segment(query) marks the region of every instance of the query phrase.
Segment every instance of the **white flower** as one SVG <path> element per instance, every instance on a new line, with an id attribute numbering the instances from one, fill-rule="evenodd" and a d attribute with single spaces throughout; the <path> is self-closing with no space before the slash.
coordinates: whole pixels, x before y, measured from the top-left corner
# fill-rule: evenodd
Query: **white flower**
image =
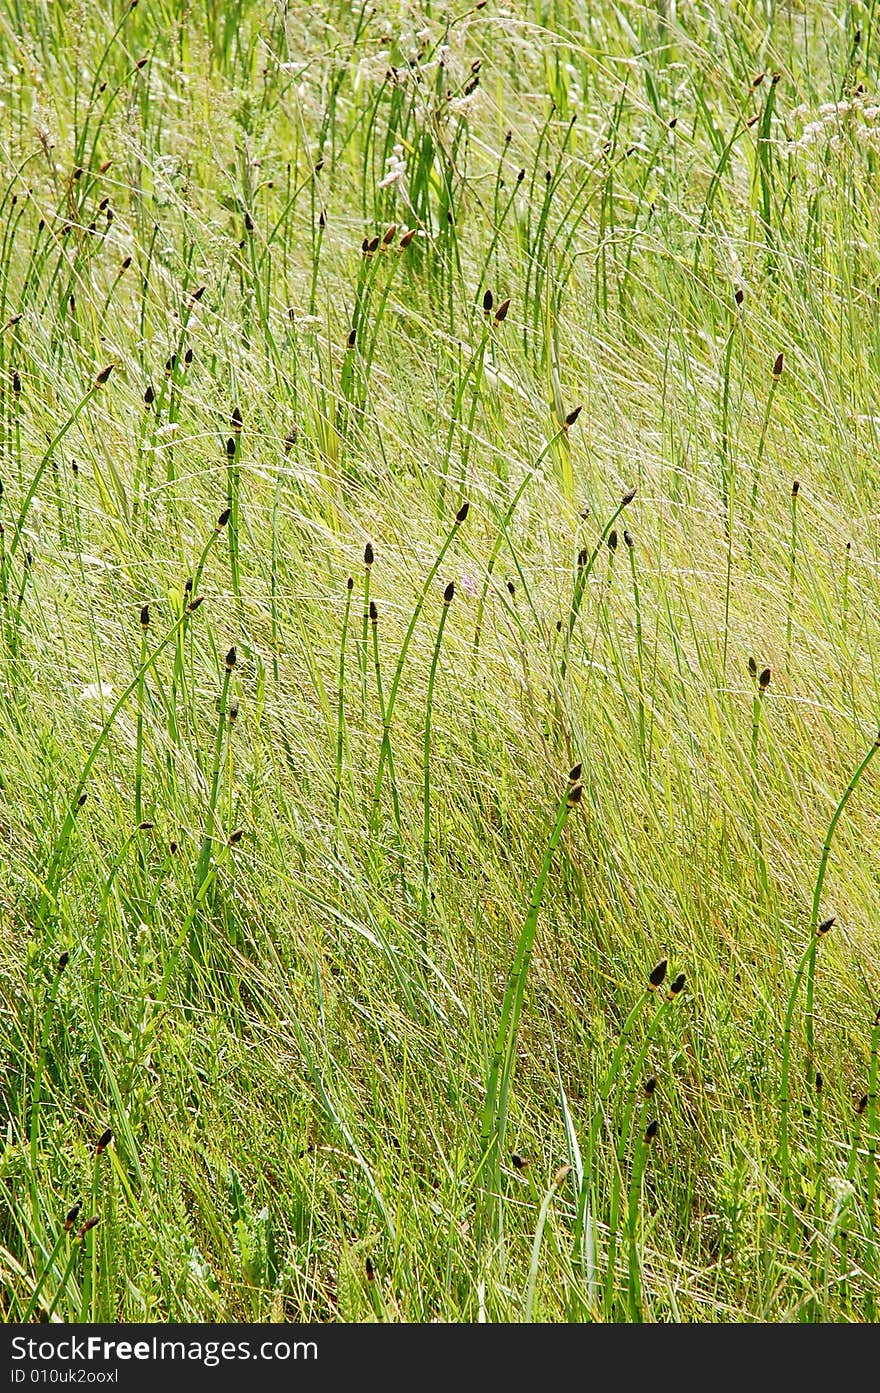
<path id="1" fill-rule="evenodd" d="M 80 700 L 87 704 L 97 702 L 101 702 L 109 700 L 113 694 L 113 689 L 111 684 L 100 680 L 99 682 L 88 684 L 81 689 L 80 696 Z"/>
<path id="2" fill-rule="evenodd" d="M 403 151 L 402 146 L 396 144 L 392 153 L 386 160 L 386 173 L 378 183 L 377 188 L 383 189 L 399 183 L 406 171 L 405 161 L 401 158 Z"/>

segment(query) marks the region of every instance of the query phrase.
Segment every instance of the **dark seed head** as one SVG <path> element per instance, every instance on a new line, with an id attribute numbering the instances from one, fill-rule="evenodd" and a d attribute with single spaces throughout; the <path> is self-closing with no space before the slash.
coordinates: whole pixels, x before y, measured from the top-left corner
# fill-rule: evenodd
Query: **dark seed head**
<path id="1" fill-rule="evenodd" d="M 800 480 L 794 480 L 792 484 L 792 496 L 795 497 L 798 495 L 800 488 Z"/>
<path id="2" fill-rule="evenodd" d="M 657 1136 L 659 1125 L 658 1121 L 654 1118 L 646 1127 L 643 1140 L 645 1144 L 650 1144 Z"/>
<path id="3" fill-rule="evenodd" d="M 778 380 L 781 376 L 784 364 L 784 354 L 780 351 L 775 360 L 773 370 L 773 377 Z"/>
<path id="4" fill-rule="evenodd" d="M 738 287 L 735 292 L 735 302 L 738 306 L 743 304 L 744 297 L 744 293 L 742 289 Z"/>
<path id="5" fill-rule="evenodd" d="M 82 807 L 85 803 L 87 801 L 88 795 L 85 791 L 79 795 L 77 802 L 77 807 Z"/>
<path id="6" fill-rule="evenodd" d="M 142 821 L 138 826 L 138 830 L 143 832 L 153 830 L 155 824 L 151 821 Z"/>
<path id="7" fill-rule="evenodd" d="M 670 985 L 668 992 L 668 998 L 671 1000 L 683 990 L 685 984 L 686 978 L 684 973 L 679 973 Z"/>
<path id="8" fill-rule="evenodd" d="M 512 597 L 515 593 L 515 585 L 512 580 L 508 579 L 506 582 L 506 587 L 509 593 Z"/>
<path id="9" fill-rule="evenodd" d="M 353 349 L 356 345 L 357 333 L 356 329 L 352 328 L 349 333 L 347 340 L 347 345 L 349 349 Z"/>
<path id="10" fill-rule="evenodd" d="M 243 426 L 243 418 L 242 413 L 239 407 L 235 407 L 232 412 L 231 417 L 231 424 L 233 431 L 240 432 Z"/>
<path id="11" fill-rule="evenodd" d="M 110 1144 L 113 1139 L 113 1129 L 107 1128 L 101 1135 L 98 1140 L 96 1147 L 96 1155 L 102 1154 Z"/>
<path id="12" fill-rule="evenodd" d="M 78 1233 L 78 1238 L 83 1239 L 87 1233 L 96 1227 L 100 1221 L 100 1216 L 94 1214 L 83 1224 Z"/>
<path id="13" fill-rule="evenodd" d="M 231 514 L 231 508 L 227 508 L 222 511 L 217 520 L 216 529 L 218 531 L 222 530 L 227 524 Z"/>
<path id="14" fill-rule="evenodd" d="M 187 613 L 193 613 L 204 603 L 204 596 L 198 596 L 187 606 Z"/>
<path id="15" fill-rule="evenodd" d="M 372 1282 L 375 1278 L 375 1271 L 374 1266 L 369 1256 L 366 1257 L 365 1264 L 365 1273 L 368 1281 Z"/>
<path id="16" fill-rule="evenodd" d="M 254 223 L 248 211 L 245 211 L 244 218 L 244 224 L 246 232 L 250 234 L 254 229 Z"/>
<path id="17" fill-rule="evenodd" d="M 831 916 L 820 923 L 817 927 L 816 932 L 818 938 L 828 933 L 836 921 L 836 916 Z"/>
<path id="18" fill-rule="evenodd" d="M 589 557 L 588 548 L 583 548 L 578 552 L 577 563 L 578 569 L 583 569 L 587 564 Z"/>
<path id="19" fill-rule="evenodd" d="M 866 1110 L 868 1103 L 868 1095 L 866 1094 L 860 1097 L 855 1106 L 856 1115 L 862 1115 Z"/>
<path id="20" fill-rule="evenodd" d="M 568 775 L 568 782 L 571 784 L 575 784 L 580 780 L 583 767 L 581 762 L 579 762 L 571 769 Z"/>
<path id="21" fill-rule="evenodd" d="M 768 667 L 761 671 L 758 681 L 760 690 L 765 692 L 771 681 L 771 669 Z"/>
<path id="22" fill-rule="evenodd" d="M 140 623 L 143 628 L 147 628 L 150 623 L 150 616 L 149 605 L 147 604 L 142 606 L 140 614 Z"/>
<path id="23" fill-rule="evenodd" d="M 19 395 L 22 390 L 22 381 L 19 373 L 17 370 L 13 372 L 12 383 L 13 391 L 15 395 Z"/>
<path id="24" fill-rule="evenodd" d="M 468 515 L 470 505 L 469 502 L 464 502 L 457 512 L 455 520 L 457 524 L 463 524 Z"/>
<path id="25" fill-rule="evenodd" d="M 57 964 L 57 971 L 62 974 L 69 962 L 69 951 L 64 951 L 59 956 Z"/>
<path id="26" fill-rule="evenodd" d="M 607 538 L 607 545 L 612 553 L 616 550 L 618 543 L 618 535 L 616 529 L 612 529 Z"/>
<path id="27" fill-rule="evenodd" d="M 149 383 L 144 393 L 144 403 L 149 407 L 153 402 L 155 398 L 155 394 L 152 386 Z"/>
<path id="28" fill-rule="evenodd" d="M 353 590 L 354 586 L 354 582 L 353 577 L 349 576 L 347 580 L 346 586 L 348 591 Z"/>
<path id="29" fill-rule="evenodd" d="M 228 715 L 229 722 L 232 723 L 237 719 L 240 709 L 238 700 L 233 700 L 230 705 Z"/>
<path id="30" fill-rule="evenodd" d="M 515 1169 L 520 1170 L 526 1169 L 529 1161 L 520 1154 L 515 1152 L 511 1154 L 510 1160 Z"/>
<path id="31" fill-rule="evenodd" d="M 750 674 L 753 678 L 757 678 L 757 665 L 754 657 L 750 656 L 748 660 L 748 666 Z"/>
<path id="32" fill-rule="evenodd" d="M 651 990 L 656 990 L 661 986 L 666 977 L 668 965 L 668 960 L 664 958 L 654 967 L 649 976 L 649 986 Z"/>
<path id="33" fill-rule="evenodd" d="M 236 442 L 234 438 L 231 437 L 227 439 L 225 450 L 226 448 L 226 454 L 229 459 L 233 459 L 236 454 Z"/>
<path id="34" fill-rule="evenodd" d="M 454 596 L 455 590 L 454 582 L 450 582 L 446 587 L 444 593 L 444 604 L 448 606 L 451 603 Z"/>
<path id="35" fill-rule="evenodd" d="M 75 1223 L 78 1217 L 82 1207 L 81 1202 L 76 1202 L 68 1212 L 65 1218 L 63 1228 L 68 1233 Z"/>
<path id="36" fill-rule="evenodd" d="M 368 567 L 372 566 L 374 559 L 374 550 L 371 543 L 367 542 L 364 549 L 364 564 Z"/>
<path id="37" fill-rule="evenodd" d="M 487 289 L 484 294 L 483 299 L 483 310 L 485 315 L 488 316 L 491 312 L 493 307 L 494 299 L 491 289 Z"/>
<path id="38" fill-rule="evenodd" d="M 510 299 L 508 298 L 501 303 L 495 314 L 494 319 L 495 324 L 498 325 L 502 323 L 506 317 L 511 303 Z"/>
<path id="39" fill-rule="evenodd" d="M 582 406 L 578 405 L 568 412 L 564 421 L 564 429 L 567 430 L 574 425 L 582 411 Z"/>
<path id="40" fill-rule="evenodd" d="M 643 1086 L 644 1092 L 646 1096 L 651 1096 L 655 1091 L 657 1084 L 657 1080 L 655 1076 L 650 1076 L 645 1082 Z"/>
<path id="41" fill-rule="evenodd" d="M 584 790 L 582 784 L 576 782 L 569 790 L 567 796 L 567 807 L 574 808 L 580 804 Z"/>
<path id="42" fill-rule="evenodd" d="M 95 379 L 95 387 L 100 386 L 106 383 L 109 378 L 115 364 L 109 364 L 98 373 Z"/>
<path id="43" fill-rule="evenodd" d="M 386 230 L 382 237 L 382 246 L 388 246 L 393 240 L 397 231 L 397 224 L 393 222 Z"/>
<path id="44" fill-rule="evenodd" d="M 628 506 L 633 500 L 637 490 L 633 488 L 625 493 L 621 501 L 621 507 Z"/>
<path id="45" fill-rule="evenodd" d="M 235 846 L 240 842 L 244 834 L 244 829 L 239 828 L 233 831 L 229 837 L 229 846 Z"/>
<path id="46" fill-rule="evenodd" d="M 227 670 L 230 671 L 236 666 L 237 660 L 237 650 L 234 644 L 228 651 L 225 658 L 225 665 Z"/>
<path id="47" fill-rule="evenodd" d="M 415 235 L 416 229 L 409 229 L 404 233 L 401 236 L 399 245 L 401 249 L 408 247 Z"/>
<path id="48" fill-rule="evenodd" d="M 624 530 L 623 536 L 625 544 L 630 551 L 634 548 L 634 539 L 632 535 L 628 530 Z"/>
<path id="49" fill-rule="evenodd" d="M 370 600 L 369 615 L 370 621 L 374 624 L 376 624 L 378 620 L 378 610 L 375 601 Z"/>
<path id="50" fill-rule="evenodd" d="M 815 1090 L 818 1094 L 822 1092 L 824 1085 L 824 1080 L 821 1072 L 817 1071 L 815 1078 Z"/>
<path id="51" fill-rule="evenodd" d="M 372 254 L 378 249 L 380 240 L 377 234 L 371 239 L 368 240 L 365 248 L 366 252 Z"/>

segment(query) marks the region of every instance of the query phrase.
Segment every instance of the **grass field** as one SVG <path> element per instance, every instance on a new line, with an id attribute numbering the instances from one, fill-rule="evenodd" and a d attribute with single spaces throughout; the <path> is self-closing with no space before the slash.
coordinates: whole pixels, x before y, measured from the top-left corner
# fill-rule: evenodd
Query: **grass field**
<path id="1" fill-rule="evenodd" d="M 526 0 L 476 5 L 198 0 L 2 0 L 0 7 L 0 1097 L 0 1299 L 6 1321 L 874 1321 L 880 1310 L 878 1175 L 880 716 L 880 10 L 872 3 Z"/>

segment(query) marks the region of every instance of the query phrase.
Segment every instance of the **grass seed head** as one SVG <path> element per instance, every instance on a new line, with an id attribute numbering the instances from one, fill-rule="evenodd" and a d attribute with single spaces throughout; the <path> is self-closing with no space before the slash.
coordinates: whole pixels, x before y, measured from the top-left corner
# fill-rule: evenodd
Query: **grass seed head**
<path id="1" fill-rule="evenodd" d="M 241 840 L 244 834 L 244 828 L 240 828 L 233 831 L 230 835 L 228 840 L 230 847 L 237 845 Z"/>
<path id="2" fill-rule="evenodd" d="M 683 990 L 686 980 L 685 974 L 682 972 L 676 976 L 670 985 L 667 995 L 669 1000 L 673 999 Z"/>
<path id="3" fill-rule="evenodd" d="M 143 398 L 145 404 L 148 408 L 152 405 L 155 399 L 155 393 L 151 384 L 148 384 L 145 390 Z"/>
<path id="4" fill-rule="evenodd" d="M 867 1107 L 869 1099 L 867 1094 L 863 1094 L 858 1100 L 855 1105 L 856 1114 L 860 1116 L 864 1113 Z"/>
<path id="5" fill-rule="evenodd" d="M 800 480 L 794 480 L 792 484 L 792 490 L 791 488 L 792 497 L 795 498 L 798 496 L 800 489 Z"/>
<path id="6" fill-rule="evenodd" d="M 235 438 L 231 437 L 227 439 L 225 450 L 227 458 L 231 460 L 235 458 L 236 452 L 236 443 Z"/>
<path id="7" fill-rule="evenodd" d="M 784 354 L 780 351 L 775 360 L 773 370 L 773 376 L 777 381 L 781 377 L 784 365 Z"/>
<path id="8" fill-rule="evenodd" d="M 140 624 L 145 629 L 150 625 L 150 612 L 148 604 L 144 604 L 141 609 L 140 614 Z"/>
<path id="9" fill-rule="evenodd" d="M 734 298 L 737 306 L 741 306 L 743 302 L 744 298 L 744 293 L 741 287 L 737 287 Z"/>
<path id="10" fill-rule="evenodd" d="M 818 924 L 816 931 L 817 937 L 821 937 L 827 934 L 836 922 L 836 916 L 831 916 Z"/>
<path id="11" fill-rule="evenodd" d="M 644 1094 L 648 1097 L 652 1096 L 656 1089 L 657 1083 L 656 1076 L 651 1076 L 645 1080 L 643 1087 Z"/>
<path id="12" fill-rule="evenodd" d="M 113 1140 L 113 1132 L 111 1128 L 107 1128 L 101 1135 L 98 1140 L 95 1151 L 95 1155 L 101 1155 L 107 1148 Z"/>
<path id="13" fill-rule="evenodd" d="M 582 405 L 578 405 L 568 412 L 563 423 L 563 429 L 567 431 L 575 424 L 582 411 Z"/>
<path id="14" fill-rule="evenodd" d="M 110 376 L 115 364 L 111 363 L 101 370 L 97 375 L 93 386 L 98 387 L 106 383 Z"/>
<path id="15" fill-rule="evenodd" d="M 621 501 L 621 507 L 628 506 L 633 500 L 636 493 L 636 489 L 632 488 L 625 493 Z"/>
<path id="16" fill-rule="evenodd" d="M 444 593 L 444 605 L 450 605 L 454 596 L 455 590 L 454 582 L 450 582 L 446 587 Z"/>
<path id="17" fill-rule="evenodd" d="M 371 623 L 375 625 L 378 620 L 378 611 L 377 606 L 374 600 L 371 600 L 369 607 L 369 618 Z"/>
<path id="18" fill-rule="evenodd" d="M 656 1137 L 658 1132 L 659 1124 L 658 1119 L 653 1119 L 646 1127 L 643 1140 L 646 1145 L 652 1143 Z"/>
<path id="19" fill-rule="evenodd" d="M 633 550 L 634 546 L 634 539 L 630 531 L 625 529 L 623 535 L 625 544 L 629 550 Z"/>
<path id="20" fill-rule="evenodd" d="M 768 667 L 762 670 L 758 679 L 759 687 L 760 691 L 763 692 L 767 690 L 771 680 L 771 669 Z"/>
<path id="21" fill-rule="evenodd" d="M 59 974 L 63 972 L 67 966 L 69 961 L 69 951 L 64 950 L 59 956 L 57 963 L 57 971 Z"/>
<path id="22" fill-rule="evenodd" d="M 569 809 L 573 809 L 581 803 L 584 790 L 583 785 L 579 783 L 575 783 L 569 790 L 567 796 L 567 805 Z"/>
<path id="23" fill-rule="evenodd" d="M 487 289 L 484 294 L 482 304 L 484 315 L 488 318 L 492 310 L 494 302 L 494 298 L 491 289 Z"/>
<path id="24" fill-rule="evenodd" d="M 231 414 L 231 426 L 234 432 L 240 432 L 243 427 L 243 417 L 240 408 L 236 405 Z"/>
<path id="25" fill-rule="evenodd" d="M 76 1222 L 82 1207 L 82 1203 L 78 1200 L 66 1214 L 63 1226 L 65 1232 L 69 1232 Z"/>
<path id="26" fill-rule="evenodd" d="M 231 509 L 228 507 L 222 511 L 217 520 L 216 529 L 219 533 L 227 524 L 231 515 Z"/>
<path id="27" fill-rule="evenodd" d="M 511 302 L 510 298 L 503 301 L 499 306 L 494 317 L 494 322 L 496 326 L 501 324 L 506 318 Z"/>
<path id="28" fill-rule="evenodd" d="M 365 567 L 372 567 L 375 558 L 374 549 L 371 543 L 368 541 L 365 546 L 363 559 Z"/>
<path id="29" fill-rule="evenodd" d="M 237 650 L 235 645 L 232 645 L 228 651 L 225 658 L 225 664 L 227 671 L 231 671 L 237 664 Z"/>
<path id="30" fill-rule="evenodd" d="M 84 1239 L 85 1235 L 97 1226 L 100 1221 L 100 1216 L 94 1215 L 87 1219 L 80 1229 L 77 1236 L 80 1240 Z"/>
<path id="31" fill-rule="evenodd" d="M 346 584 L 347 591 L 352 591 L 354 587 L 354 580 L 352 576 L 348 576 Z"/>
<path id="32" fill-rule="evenodd" d="M 817 1071 L 815 1077 L 815 1090 L 817 1094 L 821 1094 L 824 1086 L 824 1080 L 821 1072 Z"/>
<path id="33" fill-rule="evenodd" d="M 656 991 L 663 983 L 667 973 L 668 961 L 665 957 L 655 966 L 649 975 L 649 988 Z"/>
<path id="34" fill-rule="evenodd" d="M 460 507 L 456 515 L 455 522 L 460 525 L 465 521 L 468 515 L 470 506 L 469 502 L 465 501 Z"/>
<path id="35" fill-rule="evenodd" d="M 616 529 L 612 529 L 607 538 L 607 543 L 609 550 L 613 553 L 616 551 L 618 543 L 618 535 Z"/>
<path id="36" fill-rule="evenodd" d="M 568 780 L 569 784 L 575 784 L 580 780 L 583 768 L 582 762 L 578 762 L 570 771 L 568 775 Z"/>
<path id="37" fill-rule="evenodd" d="M 750 656 L 748 660 L 748 668 L 752 678 L 757 678 L 757 673 L 758 671 L 756 662 L 753 656 Z"/>

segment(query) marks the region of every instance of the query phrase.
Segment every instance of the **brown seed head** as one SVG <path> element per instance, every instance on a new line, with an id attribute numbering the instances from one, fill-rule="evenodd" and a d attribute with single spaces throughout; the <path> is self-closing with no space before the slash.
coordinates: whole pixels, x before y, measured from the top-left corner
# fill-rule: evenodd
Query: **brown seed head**
<path id="1" fill-rule="evenodd" d="M 568 784 L 575 784 L 580 780 L 583 768 L 582 762 L 578 762 L 569 772 L 568 777 Z"/>
<path id="2" fill-rule="evenodd" d="M 784 354 L 780 351 L 775 360 L 773 370 L 773 377 L 778 380 L 781 377 L 784 365 Z"/>
<path id="3" fill-rule="evenodd" d="M 237 665 L 237 650 L 234 644 L 228 651 L 225 658 L 225 665 L 227 670 L 230 671 Z"/>
<path id="4" fill-rule="evenodd" d="M 510 297 L 501 303 L 495 314 L 494 319 L 495 325 L 500 325 L 506 318 L 511 302 Z"/>
<path id="5" fill-rule="evenodd" d="M 107 1128 L 100 1136 L 95 1149 L 95 1154 L 100 1155 L 104 1152 L 113 1140 L 113 1129 Z"/>
<path id="6" fill-rule="evenodd" d="M 565 418 L 563 428 L 567 430 L 574 425 L 582 411 L 582 405 L 578 405 L 568 412 Z"/>
<path id="7" fill-rule="evenodd" d="M 227 508 L 222 511 L 217 520 L 216 527 L 216 531 L 221 531 L 227 524 L 231 515 L 231 508 Z"/>
<path id="8" fill-rule="evenodd" d="M 454 596 L 455 590 L 454 582 L 450 582 L 446 587 L 444 593 L 444 605 L 448 606 L 451 603 Z"/>
<path id="9" fill-rule="evenodd" d="M 768 667 L 762 670 L 758 679 L 760 692 L 765 692 L 771 682 L 771 669 Z"/>
<path id="10" fill-rule="evenodd" d="M 469 502 L 464 502 L 457 512 L 455 520 L 457 524 L 463 524 L 468 515 L 470 505 Z"/>
<path id="11" fill-rule="evenodd" d="M 68 964 L 69 960 L 69 952 L 65 950 L 60 955 L 57 962 L 57 970 L 59 974 L 63 972 Z"/>
<path id="12" fill-rule="evenodd" d="M 80 1229 L 77 1235 L 80 1240 L 84 1239 L 85 1235 L 97 1226 L 100 1221 L 100 1216 L 94 1215 L 87 1220 Z"/>
<path id="13" fill-rule="evenodd" d="M 97 375 L 94 383 L 95 387 L 105 384 L 109 378 L 115 364 L 111 363 L 100 371 Z"/>
<path id="14" fill-rule="evenodd" d="M 83 1206 L 78 1200 L 68 1212 L 65 1218 L 63 1226 L 65 1232 L 69 1232 L 75 1223 Z"/>
<path id="15" fill-rule="evenodd" d="M 656 991 L 662 984 L 666 977 L 668 965 L 668 960 L 664 957 L 653 969 L 649 975 L 649 988 Z"/>
<path id="16" fill-rule="evenodd" d="M 649 1144 L 653 1142 L 657 1135 L 659 1126 L 658 1120 L 654 1119 L 646 1127 L 643 1139 L 645 1144 Z"/>
<path id="17" fill-rule="evenodd" d="M 679 973 L 670 985 L 667 995 L 670 1000 L 674 999 L 683 989 L 685 984 L 686 978 L 684 973 Z"/>
<path id="18" fill-rule="evenodd" d="M 142 606 L 140 613 L 140 620 L 141 626 L 145 629 L 150 625 L 150 616 L 149 605 L 146 604 Z"/>
<path id="19" fill-rule="evenodd" d="M 817 937 L 821 937 L 828 933 L 836 921 L 836 916 L 832 916 L 818 924 L 816 931 Z"/>
<path id="20" fill-rule="evenodd" d="M 374 550 L 371 543 L 367 542 L 364 549 L 364 564 L 368 567 L 372 566 L 374 559 Z"/>

